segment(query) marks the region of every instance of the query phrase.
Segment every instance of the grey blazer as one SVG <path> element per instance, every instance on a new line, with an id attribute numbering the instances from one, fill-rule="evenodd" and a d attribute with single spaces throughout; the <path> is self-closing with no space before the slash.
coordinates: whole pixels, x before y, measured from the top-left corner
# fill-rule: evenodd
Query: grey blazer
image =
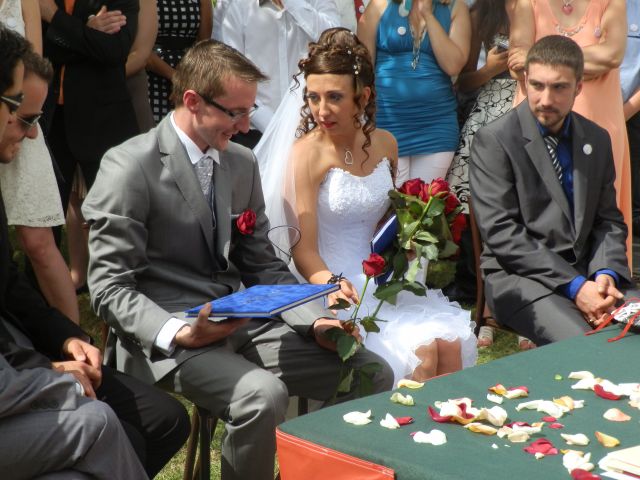
<path id="1" fill-rule="evenodd" d="M 528 104 L 525 100 L 516 108 L 477 132 L 472 145 L 469 176 L 472 200 L 484 246 L 481 265 L 485 280 L 487 298 L 497 318 L 503 318 L 532 302 L 550 294 L 579 275 L 589 277 L 599 270 L 607 268 L 619 273 L 623 287 L 631 285 L 625 245 L 627 230 L 617 206 L 614 185 L 615 174 L 610 138 L 605 130 L 578 114 L 571 113 L 571 124 L 574 183 L 574 214 L 554 170 L 544 142 Z"/>
<path id="2" fill-rule="evenodd" d="M 177 349 L 169 358 L 153 347 L 154 341 L 161 328 L 171 316 L 183 316 L 183 310 L 238 290 L 241 285 L 298 283 L 285 264 L 276 256 L 267 238 L 268 225 L 257 164 L 251 151 L 233 143 L 220 155 L 220 165 L 214 165 L 216 230 L 213 229 L 212 215 L 185 150 L 167 116 L 156 128 L 108 151 L 104 157 L 96 180 L 83 205 L 84 216 L 91 225 L 89 244 L 90 248 L 89 283 L 94 309 L 110 326 L 117 335 L 117 367 L 148 382 L 155 382 L 185 360 L 207 349 Z M 329 313 L 316 305 L 309 304 L 284 313 L 281 318 L 300 334 L 307 335 L 314 320 Z M 235 226 L 235 218 L 249 207 L 258 215 L 253 235 L 242 235 Z"/>

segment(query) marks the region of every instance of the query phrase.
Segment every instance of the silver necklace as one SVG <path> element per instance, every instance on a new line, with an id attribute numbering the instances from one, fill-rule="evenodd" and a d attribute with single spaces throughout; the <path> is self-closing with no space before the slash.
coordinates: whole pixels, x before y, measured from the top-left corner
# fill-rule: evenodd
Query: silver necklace
<path id="1" fill-rule="evenodd" d="M 345 165 L 349 165 L 347 166 L 353 165 L 354 161 L 353 156 L 351 151 L 345 147 L 345 153 L 344 158 L 343 160 Z"/>

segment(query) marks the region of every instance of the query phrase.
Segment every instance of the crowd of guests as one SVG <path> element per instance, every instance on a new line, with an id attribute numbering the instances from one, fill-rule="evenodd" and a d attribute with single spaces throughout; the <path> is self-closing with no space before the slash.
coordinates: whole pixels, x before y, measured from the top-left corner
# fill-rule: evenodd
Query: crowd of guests
<path id="1" fill-rule="evenodd" d="M 404 292 L 380 309 L 381 331 L 365 335 L 344 322 L 349 316 L 312 303 L 286 312 L 277 319 L 233 319 L 210 323 L 208 305 L 190 322 L 183 313 L 186 309 L 256 284 L 339 283 L 327 304 L 342 299 L 375 310 L 377 301 L 370 292 L 359 298 L 366 280 L 360 266 L 376 228 L 391 204 L 386 192 L 411 179 L 446 179 L 469 215 L 475 213 L 484 244 L 481 262 L 488 304 L 483 316 L 517 331 L 521 350 L 560 340 L 591 330 L 635 287 L 630 274 L 632 226 L 640 227 L 640 15 L 639 2 L 615 0 L 477 0 L 470 6 L 462 0 L 239 0 L 195 1 L 107 0 L 96 8 L 86 0 L 0 0 L 0 224 L 0 388 L 1 464 L 23 479 L 65 470 L 70 478 L 154 478 L 189 435 L 185 408 L 163 391 L 178 393 L 226 422 L 221 458 L 223 479 L 272 478 L 276 427 L 284 418 L 289 394 L 331 403 L 354 397 L 357 383 L 335 398 L 341 364 L 327 330 L 342 328 L 366 345 L 349 360 L 349 366 L 381 365 L 369 378 L 373 391 L 384 391 L 403 377 L 420 381 L 475 365 L 478 347 L 492 344 L 493 330 L 485 325 L 476 338 L 469 312 L 439 290 L 429 288 L 425 297 Z M 88 290 L 95 312 L 109 325 L 106 362 L 81 328 L 76 293 Z M 12 226 L 28 261 L 24 274 L 14 265 L 7 226 Z M 462 243 L 458 270 L 473 270 L 473 255 Z M 235 222 L 248 212 L 257 215 L 250 231 L 239 230 Z M 60 252 L 61 228 L 65 223 L 70 266 Z M 273 240 L 272 227 L 288 227 L 283 243 Z"/>

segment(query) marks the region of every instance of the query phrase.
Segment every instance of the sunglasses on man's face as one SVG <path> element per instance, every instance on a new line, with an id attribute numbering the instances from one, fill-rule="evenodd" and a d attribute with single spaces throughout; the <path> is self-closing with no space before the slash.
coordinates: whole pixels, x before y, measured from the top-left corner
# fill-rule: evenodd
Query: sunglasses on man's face
<path id="1" fill-rule="evenodd" d="M 42 116 L 42 112 L 38 114 L 27 117 L 17 116 L 16 117 L 21 123 L 23 128 L 28 131 L 34 127 L 38 124 L 38 122 Z"/>
<path id="2" fill-rule="evenodd" d="M 13 96 L 5 95 L 0 95 L 0 101 L 8 107 L 10 114 L 14 114 L 18 109 L 23 101 L 24 95 L 23 93 L 19 93 Z"/>

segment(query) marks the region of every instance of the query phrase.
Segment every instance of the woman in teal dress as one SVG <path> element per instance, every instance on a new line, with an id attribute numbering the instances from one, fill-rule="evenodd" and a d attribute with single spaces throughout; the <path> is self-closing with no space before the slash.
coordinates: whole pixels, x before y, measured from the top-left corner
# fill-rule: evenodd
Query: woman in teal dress
<path id="1" fill-rule="evenodd" d="M 464 0 L 380 0 L 371 0 L 358 25 L 358 36 L 371 52 L 375 65 L 377 100 L 377 124 L 394 135 L 399 145 L 398 185 L 408 178 L 422 178 L 425 182 L 440 177 L 445 177 L 459 140 L 455 98 L 451 78 L 458 75 L 466 63 L 469 51 L 471 29 L 468 9 Z"/>

